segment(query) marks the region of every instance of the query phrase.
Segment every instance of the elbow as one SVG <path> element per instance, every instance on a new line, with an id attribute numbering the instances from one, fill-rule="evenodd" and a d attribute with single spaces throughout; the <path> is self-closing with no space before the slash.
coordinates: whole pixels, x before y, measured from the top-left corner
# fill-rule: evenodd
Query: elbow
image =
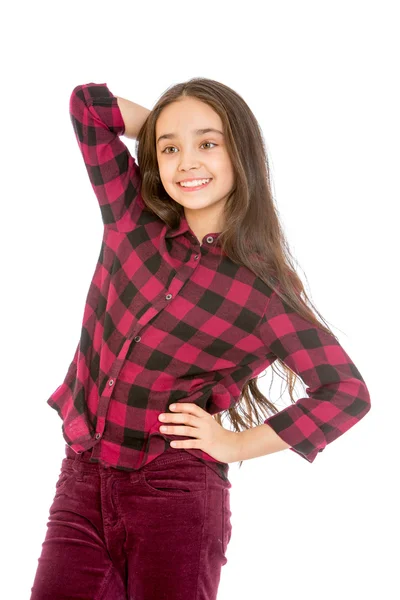
<path id="1" fill-rule="evenodd" d="M 353 416 L 359 420 L 365 416 L 369 412 L 371 408 L 371 399 L 369 391 L 364 381 L 360 381 L 358 392 L 350 408 L 350 412 Z"/>
<path id="2" fill-rule="evenodd" d="M 82 99 L 82 94 L 80 94 L 80 93 L 82 89 L 82 85 L 77 85 L 72 91 L 69 101 L 69 111 L 70 115 L 74 115 L 76 112 L 76 107 L 80 96 Z"/>
<path id="3" fill-rule="evenodd" d="M 365 383 L 366 382 L 363 382 L 362 391 L 362 399 L 364 403 L 365 407 L 365 414 L 370 411 L 371 405 L 371 399 L 369 391 Z"/>

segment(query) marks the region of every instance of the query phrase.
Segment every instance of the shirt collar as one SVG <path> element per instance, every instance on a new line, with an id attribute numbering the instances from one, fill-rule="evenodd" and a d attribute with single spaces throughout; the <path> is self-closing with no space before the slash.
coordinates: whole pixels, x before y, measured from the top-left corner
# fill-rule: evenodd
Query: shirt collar
<path id="1" fill-rule="evenodd" d="M 174 229 L 167 227 L 167 231 L 164 237 L 170 238 L 174 237 L 188 233 L 196 240 L 197 239 L 194 233 L 190 228 L 187 220 L 183 212 L 182 213 L 178 227 Z M 206 234 L 200 242 L 207 241 L 207 238 L 211 236 L 214 240 L 213 244 L 217 243 L 220 233 L 221 232 L 211 232 Z"/>

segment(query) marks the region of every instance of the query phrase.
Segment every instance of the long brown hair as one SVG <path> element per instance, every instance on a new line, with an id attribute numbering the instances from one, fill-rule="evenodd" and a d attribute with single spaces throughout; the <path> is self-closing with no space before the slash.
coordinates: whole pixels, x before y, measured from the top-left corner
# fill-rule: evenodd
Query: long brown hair
<path id="1" fill-rule="evenodd" d="M 168 105 L 185 97 L 193 97 L 208 104 L 221 118 L 228 151 L 232 162 L 235 174 L 235 184 L 224 206 L 224 228 L 219 237 L 222 250 L 233 262 L 248 268 L 271 288 L 295 311 L 309 321 L 337 339 L 307 295 L 301 280 L 295 271 L 294 260 L 279 220 L 279 214 L 271 189 L 269 163 L 262 131 L 253 113 L 239 94 L 227 86 L 217 81 L 198 77 L 169 87 L 159 99 L 143 124 L 136 139 L 136 152 L 142 178 L 141 193 L 146 206 L 172 228 L 177 228 L 184 208 L 167 194 L 160 179 L 156 150 L 156 122 L 162 110 Z M 258 376 L 246 382 L 236 406 L 213 416 L 221 426 L 223 416 L 227 416 L 236 432 L 262 424 L 267 416 L 279 412 L 278 408 L 262 394 L 257 385 Z M 297 402 L 292 395 L 297 381 L 301 379 L 278 358 L 276 360 L 283 370 L 283 375 L 271 365 L 272 371 L 287 381 L 291 403 Z M 313 311 L 321 318 L 325 325 L 316 318 Z"/>

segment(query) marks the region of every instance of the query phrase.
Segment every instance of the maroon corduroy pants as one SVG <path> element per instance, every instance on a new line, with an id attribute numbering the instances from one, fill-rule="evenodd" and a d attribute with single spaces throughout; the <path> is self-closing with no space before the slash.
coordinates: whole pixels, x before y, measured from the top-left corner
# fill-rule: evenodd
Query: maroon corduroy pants
<path id="1" fill-rule="evenodd" d="M 54 498 L 50 508 L 46 534 L 31 592 L 31 600 L 216 600 L 222 566 L 226 564 L 226 550 L 231 537 L 230 482 L 223 480 L 206 465 L 183 450 L 171 448 L 137 471 L 123 471 L 89 462 L 91 450 L 78 455 L 66 445 Z"/>

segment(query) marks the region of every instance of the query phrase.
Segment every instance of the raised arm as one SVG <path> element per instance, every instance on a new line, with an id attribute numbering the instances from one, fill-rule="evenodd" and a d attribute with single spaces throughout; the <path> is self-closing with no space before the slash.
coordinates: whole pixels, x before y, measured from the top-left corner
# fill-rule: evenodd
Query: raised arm
<path id="1" fill-rule="evenodd" d="M 122 115 L 125 126 L 125 130 L 124 134 L 127 138 L 136 139 L 139 132 L 148 115 L 151 111 L 144 107 L 129 100 L 117 96 L 117 101 Z"/>
<path id="2" fill-rule="evenodd" d="M 112 94 L 106 83 L 91 83 L 75 86 L 70 98 L 70 117 L 90 181 L 99 203 L 103 222 L 109 228 L 121 230 L 133 230 L 144 206 L 140 193 L 141 178 L 139 166 L 121 138 L 128 126 L 128 135 L 136 135 L 143 121 L 145 108 L 141 107 L 134 117 L 134 104 L 121 99 L 124 115 L 121 111 L 117 97 Z"/>

